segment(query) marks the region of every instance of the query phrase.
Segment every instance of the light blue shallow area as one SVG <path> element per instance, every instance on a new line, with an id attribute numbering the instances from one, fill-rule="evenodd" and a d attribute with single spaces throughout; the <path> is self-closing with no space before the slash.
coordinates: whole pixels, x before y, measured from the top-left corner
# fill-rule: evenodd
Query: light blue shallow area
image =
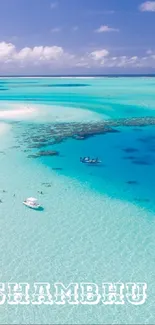
<path id="1" fill-rule="evenodd" d="M 148 297 L 145 304 L 137 307 L 127 304 L 123 306 L 105 306 L 101 305 L 91 306 L 31 306 L 10 306 L 6 304 L 0 307 L 0 324 L 93 324 L 146 324 L 155 323 L 154 305 L 155 285 L 154 269 L 155 265 L 154 253 L 155 241 L 155 198 L 154 194 L 155 176 L 155 133 L 154 126 L 144 127 L 118 127 L 119 132 L 92 137 L 81 141 L 69 139 L 59 144 L 41 149 L 46 150 L 58 150 L 60 154 L 58 157 L 27 158 L 38 150 L 31 148 L 31 141 L 25 142 L 25 134 L 32 138 L 40 127 L 56 122 L 50 112 L 58 110 L 59 117 L 62 115 L 65 122 L 66 114 L 71 114 L 71 120 L 76 121 L 79 112 L 85 119 L 90 116 L 94 119 L 129 117 L 155 116 L 154 78 L 118 78 L 74 79 L 41 78 L 31 79 L 9 78 L 0 80 L 0 112 L 10 111 L 23 109 L 23 105 L 37 108 L 37 114 L 35 118 L 30 116 L 26 118 L 22 115 L 15 115 L 9 119 L 4 113 L 0 118 L 0 122 L 6 123 L 6 130 L 0 134 L 0 198 L 2 202 L 0 206 L 0 227 L 1 231 L 0 244 L 0 282 L 28 282 L 32 284 L 36 282 L 62 282 L 67 285 L 71 282 L 93 282 L 99 285 L 103 282 L 146 282 L 148 286 Z M 37 197 L 45 209 L 41 212 L 31 211 L 21 204 L 27 196 Z M 98 157 L 103 161 L 100 166 L 87 166 L 80 163 L 80 156 L 89 156 Z"/>

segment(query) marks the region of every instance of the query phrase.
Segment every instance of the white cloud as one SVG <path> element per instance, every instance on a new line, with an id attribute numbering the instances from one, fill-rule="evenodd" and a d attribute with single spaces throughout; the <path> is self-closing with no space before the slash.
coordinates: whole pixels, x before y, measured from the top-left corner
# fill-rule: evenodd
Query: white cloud
<path id="1" fill-rule="evenodd" d="M 40 63 L 49 63 L 53 61 L 57 61 L 64 53 L 64 51 L 62 47 L 54 46 L 44 46 L 46 47 L 40 46 L 36 46 L 32 48 L 28 47 L 22 48 L 22 49 L 18 51 L 16 47 L 11 43 L 1 42 L 0 45 L 0 62 L 6 63 L 10 63 L 19 64 L 24 64 L 24 65 Z"/>
<path id="2" fill-rule="evenodd" d="M 142 3 L 139 8 L 141 12 L 142 11 L 145 12 L 146 11 L 151 12 L 155 12 L 155 1 L 147 1 L 143 3 Z"/>
<path id="3" fill-rule="evenodd" d="M 137 56 L 133 56 L 132 58 L 131 56 L 131 61 L 135 61 L 133 62 L 137 61 L 138 57 Z"/>
<path id="4" fill-rule="evenodd" d="M 52 45 L 54 46 L 42 46 L 26 47 L 19 49 L 12 43 L 8 43 L 4 42 L 0 42 L 0 69 L 8 72 L 13 70 L 20 73 L 20 70 L 27 72 L 29 67 L 31 69 L 28 71 L 33 71 L 33 67 L 44 68 L 44 67 L 48 68 L 48 71 L 58 70 L 64 68 L 77 68 L 75 69 L 93 68 L 98 69 L 102 67 L 107 68 L 149 68 L 155 68 L 155 51 L 151 51 L 151 53 L 145 53 L 141 57 L 136 55 L 132 56 L 123 55 L 119 56 L 114 56 L 105 48 L 79 54 L 75 53 L 71 53 L 67 51 L 60 46 Z"/>
<path id="5" fill-rule="evenodd" d="M 100 50 L 94 51 L 90 53 L 90 58 L 91 56 L 93 60 L 100 60 L 107 56 L 108 56 L 109 52 L 107 51 L 109 50 L 104 49 Z"/>
<path id="6" fill-rule="evenodd" d="M 94 31 L 98 33 L 109 32 L 119 32 L 119 29 L 110 27 L 106 25 L 103 25 L 101 26 L 97 29 Z"/>
<path id="7" fill-rule="evenodd" d="M 15 53 L 16 50 L 15 45 L 11 44 L 13 43 L 8 43 L 2 42 L 0 44 L 0 61 L 11 59 Z"/>
<path id="8" fill-rule="evenodd" d="M 58 2 L 52 2 L 50 7 L 52 8 L 50 9 L 54 9 L 58 7 Z"/>
<path id="9" fill-rule="evenodd" d="M 51 28 L 51 33 L 57 33 L 61 31 L 61 28 L 60 27 L 56 27 L 52 29 Z"/>

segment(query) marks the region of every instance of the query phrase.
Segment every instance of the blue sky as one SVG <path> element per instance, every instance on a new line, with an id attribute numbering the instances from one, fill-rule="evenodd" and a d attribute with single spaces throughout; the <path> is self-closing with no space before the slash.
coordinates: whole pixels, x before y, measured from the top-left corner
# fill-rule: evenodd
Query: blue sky
<path id="1" fill-rule="evenodd" d="M 0 74 L 23 74 L 28 73 L 37 74 L 86 73 L 148 73 L 155 72 L 155 47 L 154 43 L 155 23 L 155 1 L 127 0 L 29 0 L 0 0 Z"/>

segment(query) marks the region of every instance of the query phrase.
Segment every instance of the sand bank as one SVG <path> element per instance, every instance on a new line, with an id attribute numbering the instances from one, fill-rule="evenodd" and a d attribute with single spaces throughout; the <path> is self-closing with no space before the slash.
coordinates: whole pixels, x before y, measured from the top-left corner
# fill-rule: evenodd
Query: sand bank
<path id="1" fill-rule="evenodd" d="M 50 123 L 77 122 L 83 122 L 83 121 L 87 122 L 94 121 L 101 121 L 101 115 L 95 112 L 91 112 L 90 110 L 86 109 L 71 107 L 52 105 L 38 104 L 34 104 L 28 105 L 30 104 L 16 103 L 11 103 L 3 102 L 1 105 L 0 116 L 0 120 L 14 120 L 18 121 L 25 120 L 33 120 L 33 122 L 43 123 L 47 123 L 52 122 Z M 106 115 L 105 118 L 106 120 Z"/>
<path id="2" fill-rule="evenodd" d="M 4 134 L 9 130 L 11 126 L 7 124 L 2 122 L 1 124 L 0 122 L 0 136 Z"/>
<path id="3" fill-rule="evenodd" d="M 21 117 L 24 118 L 29 117 L 30 114 L 31 116 L 31 114 L 36 112 L 36 109 L 35 108 L 24 106 L 26 107 L 19 108 L 21 109 L 4 110 L 0 110 L 0 119 L 16 119 Z"/>

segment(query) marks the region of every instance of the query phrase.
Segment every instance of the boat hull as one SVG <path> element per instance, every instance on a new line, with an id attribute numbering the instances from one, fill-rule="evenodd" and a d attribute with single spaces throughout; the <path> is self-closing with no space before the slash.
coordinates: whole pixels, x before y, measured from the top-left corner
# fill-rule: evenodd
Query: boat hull
<path id="1" fill-rule="evenodd" d="M 86 161 L 82 161 L 83 164 L 96 165 L 98 165 L 102 163 L 101 161 L 95 162 Z"/>
<path id="2" fill-rule="evenodd" d="M 41 208 L 41 206 L 39 205 L 34 206 L 34 205 L 29 204 L 25 202 L 23 202 L 24 205 L 31 209 L 37 210 Z"/>

